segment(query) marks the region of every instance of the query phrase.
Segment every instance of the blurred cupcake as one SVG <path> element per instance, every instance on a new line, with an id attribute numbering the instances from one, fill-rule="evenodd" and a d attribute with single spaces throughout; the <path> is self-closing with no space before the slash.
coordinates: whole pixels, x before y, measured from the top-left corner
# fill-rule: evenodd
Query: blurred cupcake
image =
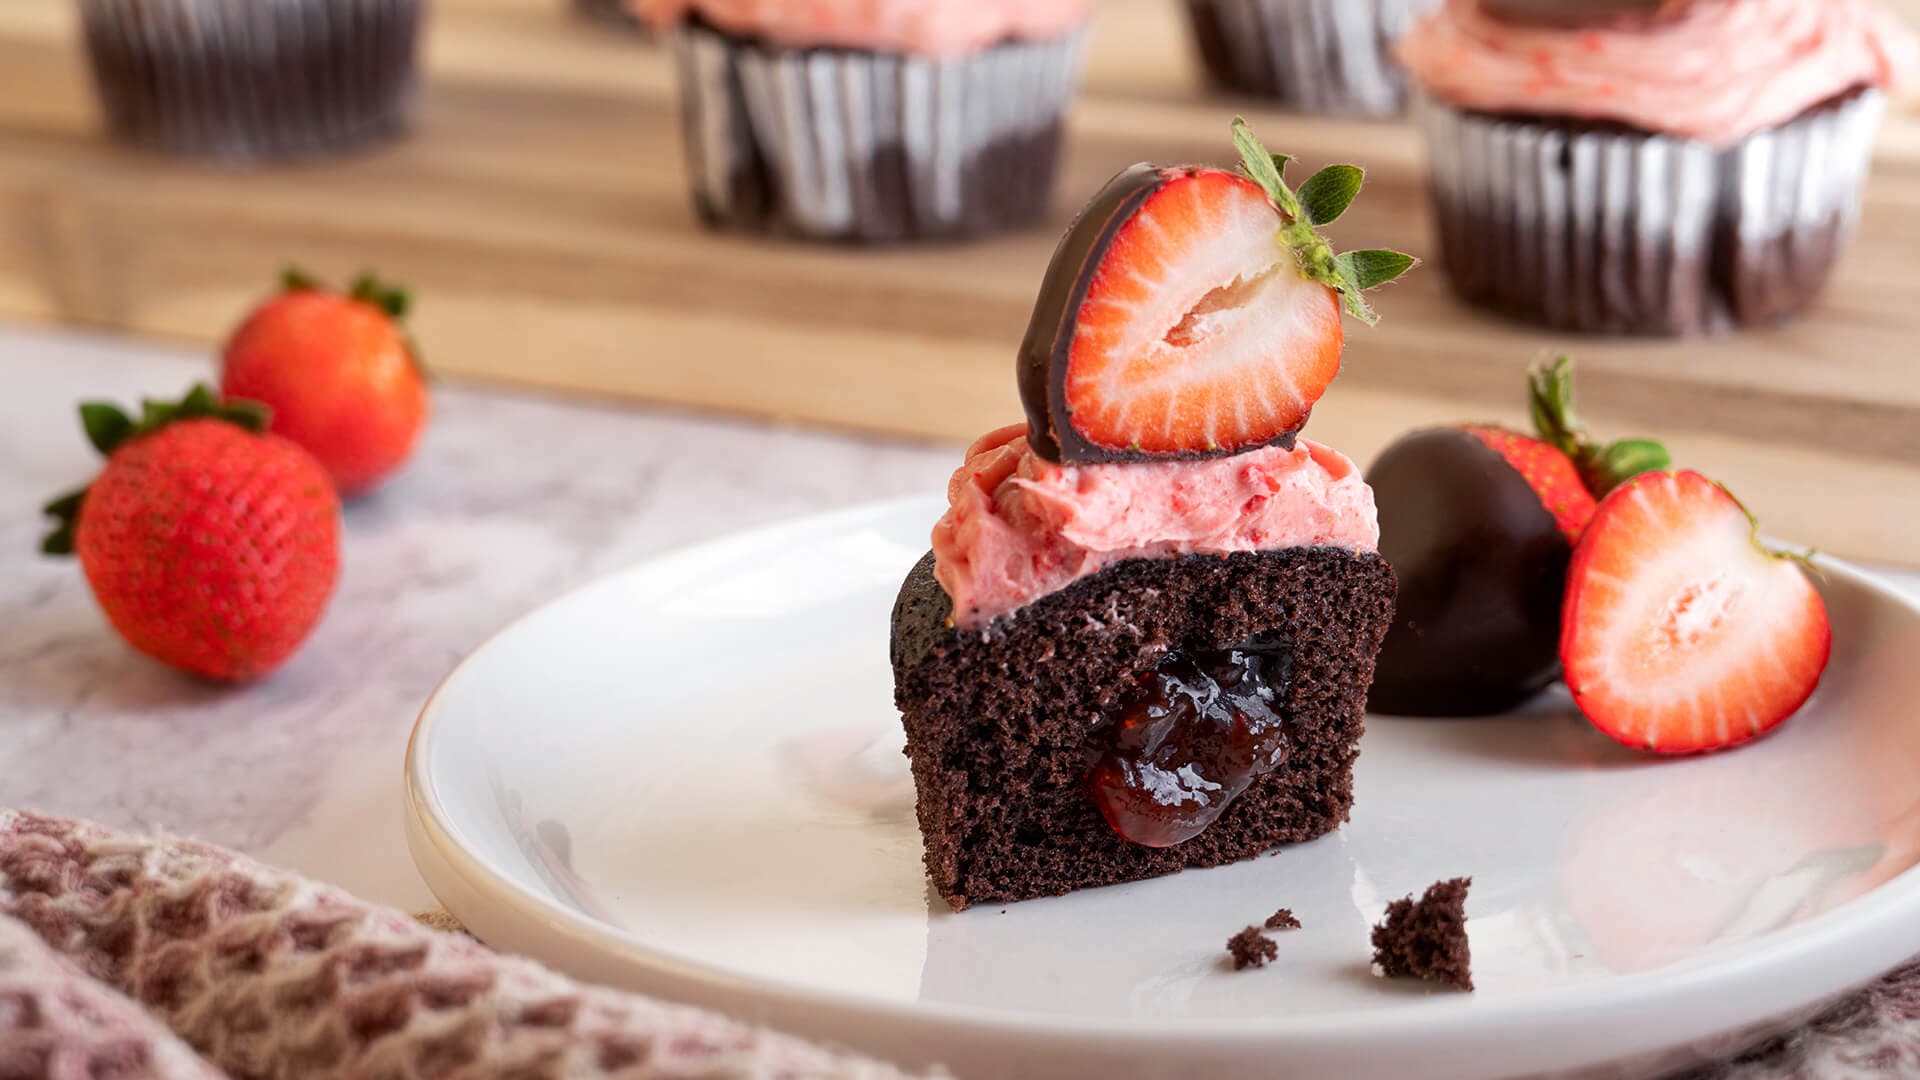
<path id="1" fill-rule="evenodd" d="M 1389 46 L 1417 17 L 1438 7 L 1443 0 L 1186 0 L 1194 37 L 1211 79 L 1226 90 L 1273 99 L 1302 112 L 1390 116 L 1404 111 L 1407 100 L 1407 81 Z"/>
<path id="2" fill-rule="evenodd" d="M 415 51 L 424 0 L 79 0 L 87 52 L 109 127 L 118 136 L 165 151 L 239 159 L 284 157 L 340 151 L 391 135 L 402 129 L 415 94 Z"/>
<path id="3" fill-rule="evenodd" d="M 671 29 L 681 77 L 688 161 L 696 207 L 708 223 L 819 239 L 877 243 L 959 238 L 1033 222 L 1046 211 L 1059 154 L 1062 116 L 1079 79 L 1086 0 L 636 0 L 641 14 L 658 27 Z"/>
<path id="4" fill-rule="evenodd" d="M 1599 334 L 1682 335 L 1772 323 L 1802 311 L 1822 288 L 1855 223 L 1888 88 L 1906 83 L 1917 65 L 1915 38 L 1874 0 L 1449 0 L 1443 10 L 1418 23 L 1398 47 L 1418 86 L 1444 265 L 1457 291 L 1473 302 L 1552 327 Z"/>
<path id="5" fill-rule="evenodd" d="M 640 29 L 644 25 L 630 7 L 626 0 L 571 0 L 574 10 L 586 17 L 625 29 Z"/>

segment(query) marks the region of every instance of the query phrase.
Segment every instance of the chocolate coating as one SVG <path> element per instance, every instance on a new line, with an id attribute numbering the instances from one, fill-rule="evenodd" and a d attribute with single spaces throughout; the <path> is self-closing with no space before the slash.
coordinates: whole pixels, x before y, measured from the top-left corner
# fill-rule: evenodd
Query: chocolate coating
<path id="1" fill-rule="evenodd" d="M 1120 227 L 1167 181 L 1163 170 L 1143 162 L 1121 171 L 1080 211 L 1059 242 L 1047 268 L 1017 359 L 1017 380 L 1029 424 L 1028 444 L 1040 456 L 1054 462 L 1108 460 L 1107 451 L 1081 436 L 1071 425 L 1063 386 L 1075 330 L 1075 320 L 1097 270 Z"/>
<path id="2" fill-rule="evenodd" d="M 1381 526 L 1380 554 L 1395 567 L 1399 580 L 1396 613 L 1380 655 L 1368 705 L 1371 711 L 1410 716 L 1468 716 L 1498 714 L 1525 701 L 1557 679 L 1560 614 L 1572 546 L 1525 480 L 1500 455 L 1463 430 L 1438 428 L 1413 432 L 1386 449 L 1369 470 Z"/>
<path id="3" fill-rule="evenodd" d="M 1029 425 L 1028 444 L 1041 457 L 1057 463 L 1081 463 L 1160 460 L 1215 457 L 1256 448 L 1248 445 L 1228 451 L 1153 454 L 1103 446 L 1085 438 L 1073 425 L 1065 394 L 1066 375 L 1075 336 L 1077 315 L 1118 231 L 1164 184 L 1188 172 L 1181 168 L 1160 168 L 1143 162 L 1118 173 L 1080 212 L 1058 244 L 1046 272 L 1017 359 L 1017 380 Z M 1289 432 L 1266 443 L 1292 449 L 1296 433 Z"/>

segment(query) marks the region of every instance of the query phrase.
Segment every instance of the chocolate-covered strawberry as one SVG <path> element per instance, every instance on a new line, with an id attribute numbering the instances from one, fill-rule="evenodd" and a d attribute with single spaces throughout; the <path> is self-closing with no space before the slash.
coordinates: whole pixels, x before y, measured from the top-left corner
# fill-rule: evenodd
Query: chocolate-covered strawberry
<path id="1" fill-rule="evenodd" d="M 1019 355 L 1020 384 L 1034 450 L 1051 461 L 1081 463 L 1223 456 L 1270 444 L 1289 446 L 1338 371 L 1343 343 L 1342 309 L 1370 324 L 1377 320 L 1361 294 L 1398 277 L 1415 264 L 1413 257 L 1384 249 L 1336 254 L 1317 228 L 1341 217 L 1362 187 L 1363 171 L 1352 165 L 1330 165 L 1293 192 L 1282 177 L 1288 158 L 1268 153 L 1240 120 L 1233 132 L 1243 170 L 1135 165 L 1114 178 L 1077 217 L 1055 252 Z"/>
<path id="2" fill-rule="evenodd" d="M 1569 560 L 1601 496 L 1638 473 L 1668 467 L 1668 456 L 1659 444 L 1639 439 L 1599 445 L 1586 438 L 1572 411 L 1571 362 L 1563 357 L 1530 373 L 1529 393 L 1535 433 L 1530 435 L 1490 425 L 1465 425 L 1418 430 L 1390 445 L 1367 471 L 1379 514 L 1381 554 L 1394 566 L 1400 582 L 1395 617 L 1380 656 L 1368 704 L 1373 711 L 1416 716 L 1481 716 L 1511 709 L 1545 688 L 1559 676 L 1558 635 Z"/>

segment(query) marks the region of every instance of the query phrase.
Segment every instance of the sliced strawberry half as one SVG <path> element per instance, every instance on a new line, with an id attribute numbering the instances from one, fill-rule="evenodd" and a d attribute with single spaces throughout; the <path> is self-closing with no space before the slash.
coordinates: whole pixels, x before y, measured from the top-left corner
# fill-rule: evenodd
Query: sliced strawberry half
<path id="1" fill-rule="evenodd" d="M 1087 441 L 1108 450 L 1154 456 L 1240 450 L 1284 438 L 1299 430 L 1339 370 L 1343 341 L 1339 296 L 1332 288 L 1301 276 L 1291 254 L 1276 241 L 1283 222 L 1263 191 L 1249 179 L 1219 170 L 1197 169 L 1167 179 L 1118 231 L 1091 279 L 1078 313 L 1065 373 L 1065 401 L 1074 427 Z"/>
<path id="2" fill-rule="evenodd" d="M 1683 754 L 1731 747 L 1765 734 L 1797 711 L 1814 691 L 1830 659 L 1831 637 L 1826 607 L 1796 558 L 1762 547 L 1751 515 L 1723 488 L 1694 471 L 1644 473 L 1618 488 L 1602 502 L 1573 556 L 1563 614 L 1561 655 L 1566 681 L 1581 712 L 1604 733 L 1625 745 L 1662 754 Z"/>
<path id="3" fill-rule="evenodd" d="M 1371 323 L 1375 316 L 1360 294 L 1409 270 L 1414 259 L 1389 250 L 1336 254 L 1314 227 L 1339 218 L 1361 187 L 1359 168 L 1330 166 L 1294 192 L 1281 178 L 1285 159 L 1268 154 L 1238 122 L 1234 137 L 1245 161 L 1242 174 L 1208 167 L 1134 167 L 1117 176 L 1082 212 L 1055 252 L 1020 354 L 1021 391 L 1030 419 L 1029 442 L 1043 455 L 1062 462 L 1118 461 L 1225 455 L 1267 444 L 1289 445 L 1339 370 L 1343 343 L 1342 310 Z"/>

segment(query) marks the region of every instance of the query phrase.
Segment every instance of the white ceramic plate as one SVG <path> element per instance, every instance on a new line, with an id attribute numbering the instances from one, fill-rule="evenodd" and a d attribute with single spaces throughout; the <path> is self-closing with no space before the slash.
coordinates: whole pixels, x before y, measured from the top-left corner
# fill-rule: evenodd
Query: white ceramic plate
<path id="1" fill-rule="evenodd" d="M 1772 738 L 1730 754 L 1682 761 L 1648 760 L 1612 745 L 1551 697 L 1527 714 L 1480 721 L 1370 720 L 1352 821 L 1336 835 L 1240 865 L 954 915 L 926 888 L 887 656 L 889 611 L 903 574 L 922 553 L 939 503 L 919 499 L 816 518 L 692 549 L 618 574 L 560 599 L 508 627 L 455 670 L 423 710 L 407 761 L 410 838 L 421 871 L 449 909 L 484 939 L 583 976 L 728 1010 L 915 1065 L 940 1060 L 964 1076 L 1490 1076 L 1564 1070 L 1648 1071 L 1690 1053 L 1721 1051 L 1920 951 L 1920 661 L 1920 611 L 1844 565 L 1826 565 L 1836 658 L 1814 702 Z M 1457 995 L 1370 974 L 1368 930 L 1389 900 L 1456 874 L 1475 878 L 1468 909 L 1478 993 Z M 1279 937 L 1279 960 L 1265 969 L 1234 973 L 1223 962 L 1224 939 L 1284 905 L 1306 925 Z"/>

